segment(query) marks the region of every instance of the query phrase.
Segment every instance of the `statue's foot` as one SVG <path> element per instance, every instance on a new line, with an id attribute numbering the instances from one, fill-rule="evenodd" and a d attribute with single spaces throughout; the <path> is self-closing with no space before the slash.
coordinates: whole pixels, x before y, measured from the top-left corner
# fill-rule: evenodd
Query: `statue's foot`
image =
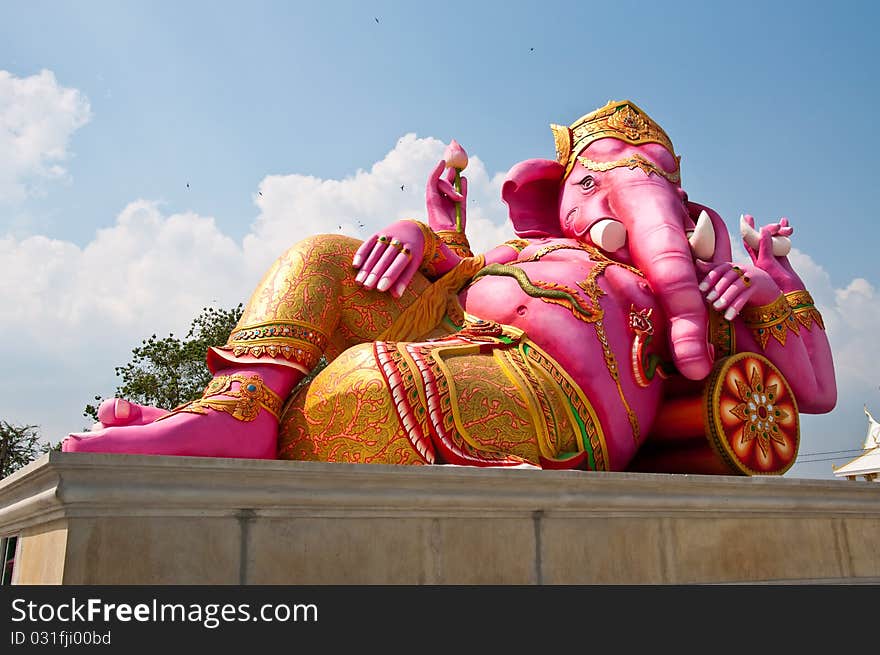
<path id="1" fill-rule="evenodd" d="M 81 452 L 215 457 L 270 459 L 276 458 L 277 438 L 277 420 L 265 410 L 252 421 L 240 421 L 223 412 L 209 410 L 204 414 L 179 413 L 156 422 L 108 427 L 96 431 L 70 434 L 62 445 L 63 452 Z"/>
<path id="2" fill-rule="evenodd" d="M 104 400 L 97 410 L 99 424 L 96 428 L 119 426 L 142 425 L 149 423 L 169 413 L 167 410 L 135 403 L 119 398 Z"/>
<path id="3" fill-rule="evenodd" d="M 279 416 L 285 399 L 302 373 L 287 367 L 254 365 L 245 367 L 218 370 L 206 389 L 204 397 L 188 405 L 189 411 L 170 412 L 117 399 L 106 401 L 99 408 L 99 429 L 90 432 L 70 434 L 61 446 L 64 452 L 83 452 L 272 459 L 276 457 Z"/>

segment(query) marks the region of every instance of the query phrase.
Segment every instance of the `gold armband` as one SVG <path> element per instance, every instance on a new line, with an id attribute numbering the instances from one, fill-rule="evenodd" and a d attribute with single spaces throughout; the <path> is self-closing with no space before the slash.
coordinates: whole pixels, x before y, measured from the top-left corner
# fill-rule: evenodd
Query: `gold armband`
<path id="1" fill-rule="evenodd" d="M 407 219 L 416 224 L 422 232 L 424 240 L 423 253 L 422 261 L 418 270 L 424 275 L 432 280 L 438 277 L 437 266 L 446 260 L 440 248 L 443 243 L 438 235 L 427 225 L 419 221 Z"/>
<path id="2" fill-rule="evenodd" d="M 824 322 L 820 313 L 814 304 L 813 298 L 805 289 L 784 294 L 787 302 L 796 320 L 807 329 L 811 328 L 814 322 L 823 330 L 825 329 Z"/>
<path id="3" fill-rule="evenodd" d="M 462 258 L 472 257 L 473 255 L 467 238 L 464 233 L 453 230 L 443 230 L 435 232 L 440 240 L 444 243 L 455 253 Z"/>
<path id="4" fill-rule="evenodd" d="M 771 335 L 783 346 L 785 345 L 788 329 L 798 335 L 798 325 L 788 301 L 784 295 L 780 295 L 776 300 L 764 306 L 750 307 L 744 308 L 741 313 L 743 320 L 752 332 L 763 350 Z"/>
<path id="5" fill-rule="evenodd" d="M 530 243 L 529 241 L 522 239 L 514 239 L 506 241 L 503 245 L 511 248 L 517 252 L 517 253 L 521 253 Z"/>
<path id="6" fill-rule="evenodd" d="M 207 386 L 201 398 L 185 404 L 156 420 L 160 420 L 179 412 L 204 414 L 210 409 L 227 413 L 237 420 L 248 422 L 255 420 L 261 409 L 265 409 L 278 420 L 283 402 L 280 396 L 267 387 L 258 375 L 246 376 L 239 373 L 229 376 L 221 375 L 214 378 Z M 231 385 L 235 382 L 239 383 L 238 389 L 233 390 Z M 219 395 L 229 396 L 229 398 L 212 398 Z"/>

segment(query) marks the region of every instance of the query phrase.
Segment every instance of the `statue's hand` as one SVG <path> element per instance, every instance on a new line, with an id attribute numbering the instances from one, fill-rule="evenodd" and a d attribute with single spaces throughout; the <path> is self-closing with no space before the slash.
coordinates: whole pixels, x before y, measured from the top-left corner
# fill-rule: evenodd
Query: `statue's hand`
<path id="1" fill-rule="evenodd" d="M 421 264 L 424 248 L 424 235 L 416 222 L 407 220 L 396 222 L 368 238 L 355 253 L 352 263 L 359 271 L 354 280 L 366 288 L 382 292 L 390 290 L 391 295 L 397 299 L 401 296 Z"/>
<path id="2" fill-rule="evenodd" d="M 716 265 L 697 261 L 697 271 L 706 275 L 699 286 L 707 302 L 718 311 L 723 311 L 725 319 L 733 320 L 746 304 L 758 306 L 771 303 L 780 296 L 781 290 L 768 273 L 754 264 L 736 264 L 727 262 Z"/>
<path id="3" fill-rule="evenodd" d="M 426 189 L 426 206 L 429 226 L 436 232 L 456 229 L 456 205 L 460 203 L 461 223 L 461 231 L 464 232 L 466 223 L 467 189 L 467 178 L 461 175 L 461 193 L 457 192 L 453 186 L 456 170 L 453 168 L 449 168 L 444 178 L 443 172 L 446 167 L 446 160 L 441 160 L 429 176 Z"/>
<path id="4" fill-rule="evenodd" d="M 768 273 L 780 288 L 785 292 L 803 288 L 803 284 L 792 267 L 787 256 L 791 247 L 790 237 L 793 232 L 793 228 L 789 223 L 787 218 L 781 218 L 778 223 L 772 223 L 762 226 L 759 233 L 756 229 L 754 218 L 747 214 L 741 217 L 741 229 L 744 247 L 755 265 Z"/>

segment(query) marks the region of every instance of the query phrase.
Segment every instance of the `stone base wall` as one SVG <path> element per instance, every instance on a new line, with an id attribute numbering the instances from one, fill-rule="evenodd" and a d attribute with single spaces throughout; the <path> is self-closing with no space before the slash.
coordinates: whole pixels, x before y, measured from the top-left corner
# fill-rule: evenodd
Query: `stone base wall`
<path id="1" fill-rule="evenodd" d="M 302 462 L 62 453 L 53 452 L 0 482 L 0 536 L 19 536 L 13 583 L 24 584 L 676 584 L 705 583 L 877 583 L 880 579 L 880 492 L 869 482 L 683 475 L 332 464 Z"/>

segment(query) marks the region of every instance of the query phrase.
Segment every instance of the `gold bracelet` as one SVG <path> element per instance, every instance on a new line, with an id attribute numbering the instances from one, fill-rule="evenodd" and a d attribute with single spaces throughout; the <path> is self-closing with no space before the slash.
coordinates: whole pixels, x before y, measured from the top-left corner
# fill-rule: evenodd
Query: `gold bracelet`
<path id="1" fill-rule="evenodd" d="M 514 239 L 506 241 L 503 245 L 510 247 L 518 253 L 521 253 L 526 247 L 530 245 L 529 241 L 522 239 Z"/>
<path id="2" fill-rule="evenodd" d="M 771 334 L 781 345 L 785 345 L 788 329 L 798 335 L 798 325 L 788 301 L 782 293 L 777 299 L 766 305 L 754 307 L 747 307 L 742 310 L 741 315 L 745 324 L 749 327 L 762 349 L 766 348 L 766 344 Z"/>
<path id="3" fill-rule="evenodd" d="M 825 329 L 824 322 L 820 313 L 814 304 L 814 300 L 806 290 L 800 290 L 784 294 L 796 320 L 808 330 L 811 328 L 814 322 L 823 330 Z"/>
<path id="4" fill-rule="evenodd" d="M 464 233 L 453 230 L 442 230 L 435 232 L 440 240 L 444 243 L 455 253 L 461 258 L 472 257 L 473 255 L 467 238 Z"/>
<path id="5" fill-rule="evenodd" d="M 424 241 L 422 261 L 418 270 L 424 275 L 430 279 L 434 279 L 438 277 L 437 266 L 447 259 L 440 250 L 442 242 L 438 236 L 429 226 L 419 221 L 411 219 L 406 219 L 417 225 L 423 234 Z"/>
<path id="6" fill-rule="evenodd" d="M 227 413 L 237 420 L 248 422 L 255 420 L 261 409 L 266 409 L 278 421 L 283 402 L 280 396 L 265 385 L 260 376 L 255 374 L 248 377 L 240 373 L 228 376 L 221 375 L 214 378 L 207 386 L 201 398 L 182 405 L 156 420 L 158 421 L 180 412 L 204 414 L 210 409 Z M 216 399 L 211 397 L 219 395 L 231 396 L 230 398 Z M 233 382 L 238 382 L 240 386 L 236 390 L 231 389 Z"/>

